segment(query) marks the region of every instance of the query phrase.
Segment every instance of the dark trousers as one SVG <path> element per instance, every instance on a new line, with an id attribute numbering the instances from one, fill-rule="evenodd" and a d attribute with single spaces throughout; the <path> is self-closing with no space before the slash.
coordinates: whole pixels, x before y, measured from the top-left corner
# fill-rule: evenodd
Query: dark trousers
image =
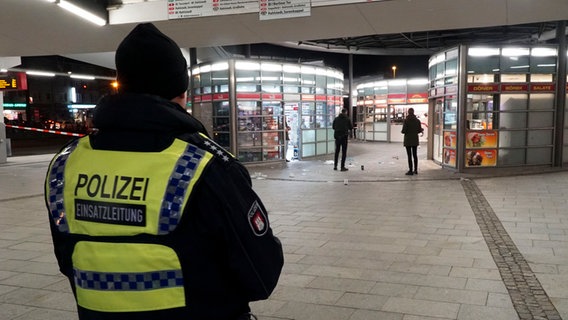
<path id="1" fill-rule="evenodd" d="M 417 151 L 417 146 L 406 146 L 406 150 L 408 161 L 409 171 L 417 171 L 418 162 Z M 413 159 L 414 161 L 414 166 L 413 163 Z"/>
<path id="2" fill-rule="evenodd" d="M 334 164 L 334 168 L 337 168 L 338 160 L 339 153 L 341 148 L 342 153 L 341 162 L 341 168 L 345 168 L 346 155 L 348 142 L 348 136 L 346 135 L 343 137 L 335 139 L 335 147 Z"/>

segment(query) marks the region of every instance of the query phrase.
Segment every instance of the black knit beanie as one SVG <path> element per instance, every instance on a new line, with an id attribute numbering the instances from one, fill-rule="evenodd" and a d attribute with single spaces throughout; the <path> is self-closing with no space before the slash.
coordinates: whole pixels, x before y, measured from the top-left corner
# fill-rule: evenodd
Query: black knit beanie
<path id="1" fill-rule="evenodd" d="M 189 81 L 187 63 L 178 45 L 171 39 L 161 32 L 151 22 L 137 25 L 124 39 L 116 50 L 115 61 L 120 92 L 140 93 L 157 95 L 169 100 L 185 92 L 188 88 Z"/>

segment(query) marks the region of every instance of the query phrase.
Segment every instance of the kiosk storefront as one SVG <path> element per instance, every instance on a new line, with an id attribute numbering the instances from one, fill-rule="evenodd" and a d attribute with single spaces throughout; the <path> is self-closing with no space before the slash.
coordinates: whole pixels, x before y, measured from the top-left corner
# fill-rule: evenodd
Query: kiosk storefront
<path id="1" fill-rule="evenodd" d="M 217 143 L 229 150 L 244 162 L 278 161 L 329 154 L 334 152 L 334 144 L 332 122 L 343 106 L 343 72 L 332 68 L 283 62 L 246 59 L 231 59 L 227 61 L 200 64 L 191 68 L 191 78 L 192 114 L 202 121 Z M 284 137 L 288 126 L 289 141 Z"/>
<path id="2" fill-rule="evenodd" d="M 361 140 L 370 141 L 402 142 L 404 137 L 401 133 L 402 124 L 408 112 L 408 108 L 414 108 L 416 115 L 426 129 L 428 122 L 428 79 L 425 78 L 421 79 L 400 79 L 384 80 L 362 83 L 357 86 L 357 98 L 356 137 Z M 427 141 L 427 133 L 419 139 Z"/>
<path id="3" fill-rule="evenodd" d="M 460 171 L 470 168 L 541 166 L 561 165 L 555 162 L 555 153 L 564 151 L 566 156 L 566 147 L 561 140 L 556 138 L 559 130 L 567 132 L 565 125 L 558 125 L 558 117 L 566 118 L 564 111 L 559 112 L 559 106 L 564 106 L 564 101 L 560 103 L 556 100 L 557 95 L 566 100 L 566 88 L 557 85 L 559 77 L 566 77 L 566 70 L 558 71 L 558 50 L 555 46 L 523 47 L 504 46 L 498 47 L 459 46 L 431 56 L 429 63 L 429 111 L 432 119 L 431 134 L 432 138 L 429 142 L 429 156 L 442 166 Z M 560 58 L 566 59 L 565 52 Z M 564 155 L 564 161 L 568 160 Z"/>

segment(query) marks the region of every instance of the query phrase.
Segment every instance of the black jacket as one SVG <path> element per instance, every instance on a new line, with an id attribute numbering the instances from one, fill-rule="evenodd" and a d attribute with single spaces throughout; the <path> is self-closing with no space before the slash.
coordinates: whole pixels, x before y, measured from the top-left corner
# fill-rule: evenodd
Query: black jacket
<path id="1" fill-rule="evenodd" d="M 183 308 L 137 313 L 102 313 L 78 307 L 80 320 L 143 320 L 168 319 L 231 320 L 250 310 L 248 302 L 267 298 L 276 286 L 283 264 L 283 254 L 281 244 L 270 228 L 262 237 L 254 233 L 247 218 L 252 203 L 257 201 L 266 213 L 261 201 L 253 190 L 249 173 L 241 163 L 224 152 L 214 153 L 214 158 L 205 169 L 189 199 L 178 227 L 171 234 L 160 236 L 143 234 L 132 237 L 128 241 L 157 241 L 173 248 L 179 256 L 182 266 L 187 306 Z M 206 150 L 210 150 L 211 141 L 198 134 L 206 132 L 202 124 L 176 104 L 155 96 L 135 94 L 121 94 L 106 97 L 95 107 L 93 123 L 98 130 L 89 137 L 92 148 L 105 150 L 154 152 L 164 150 L 176 137 Z M 59 233 L 51 221 L 55 251 L 61 272 L 68 277 L 74 290 L 73 273 L 71 258 L 73 247 L 78 241 L 89 237 Z"/>
<path id="2" fill-rule="evenodd" d="M 348 116 L 342 113 L 334 119 L 332 126 L 334 130 L 334 137 L 335 139 L 342 138 L 348 136 L 350 130 L 352 130 L 352 125 L 351 121 Z"/>
<path id="3" fill-rule="evenodd" d="M 403 127 L 401 131 L 404 135 L 403 145 L 408 147 L 413 146 L 419 146 L 419 139 L 418 134 L 424 131 L 422 127 L 419 119 L 414 115 L 408 115 L 403 123 Z"/>

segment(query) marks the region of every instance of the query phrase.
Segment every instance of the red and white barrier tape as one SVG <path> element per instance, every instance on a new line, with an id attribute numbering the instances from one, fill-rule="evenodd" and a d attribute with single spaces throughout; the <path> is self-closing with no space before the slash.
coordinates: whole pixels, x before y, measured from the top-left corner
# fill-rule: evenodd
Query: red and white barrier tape
<path id="1" fill-rule="evenodd" d="M 24 130 L 35 131 L 39 132 L 55 134 L 62 135 L 80 137 L 85 136 L 85 134 L 68 132 L 56 130 L 43 129 L 37 128 L 20 126 L 7 124 L 6 125 L 7 128 L 12 128 Z"/>

